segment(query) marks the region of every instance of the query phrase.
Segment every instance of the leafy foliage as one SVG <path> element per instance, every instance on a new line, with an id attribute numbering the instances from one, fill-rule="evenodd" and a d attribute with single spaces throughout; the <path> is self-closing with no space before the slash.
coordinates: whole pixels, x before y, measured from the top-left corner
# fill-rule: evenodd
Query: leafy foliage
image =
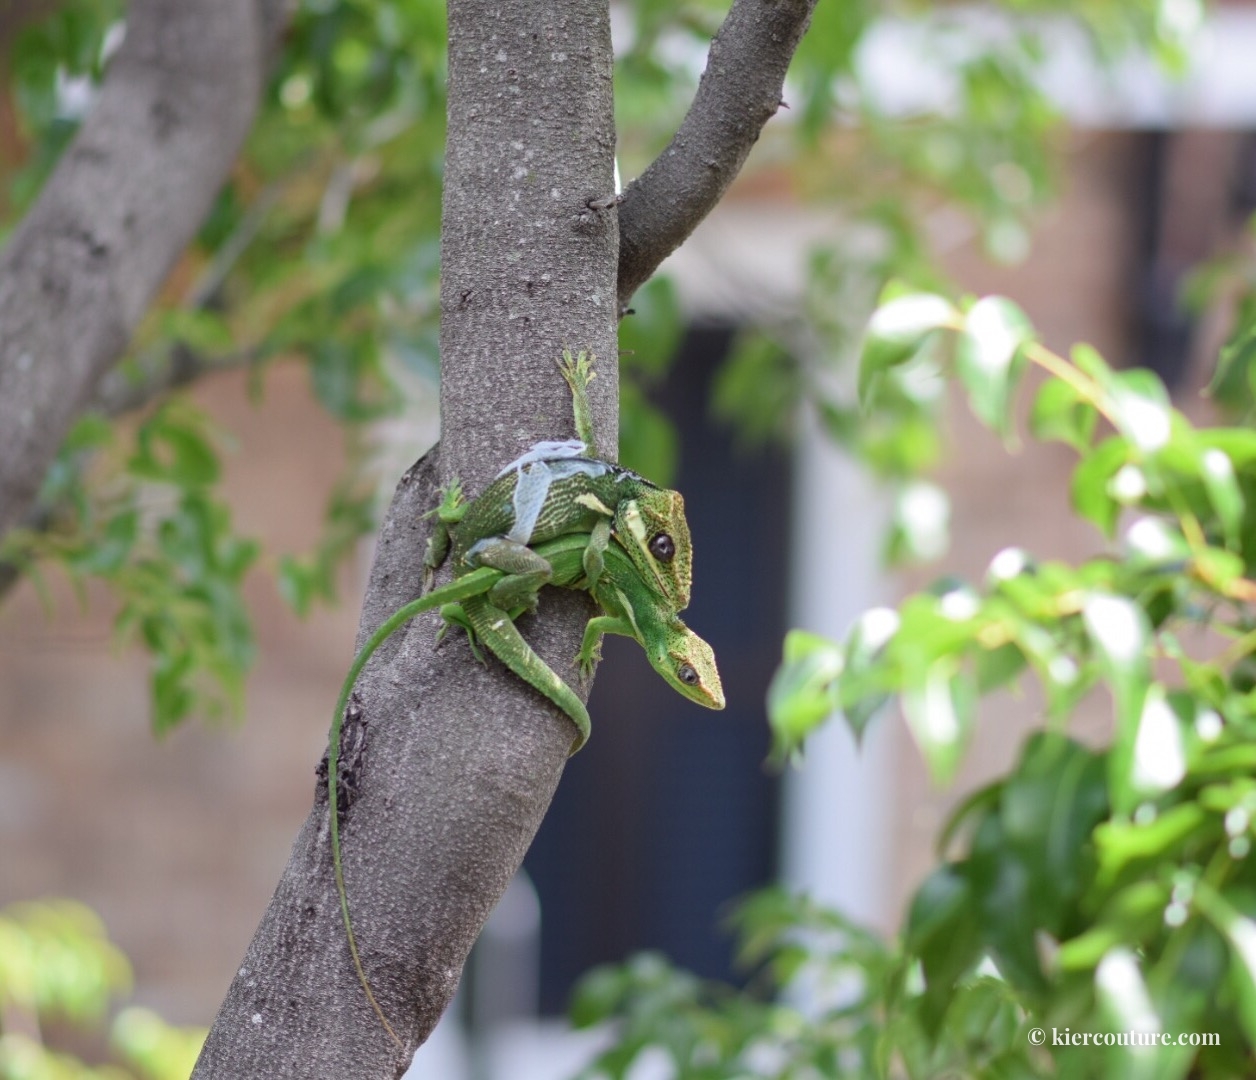
<path id="1" fill-rule="evenodd" d="M 109 1026 L 109 1039 L 118 1063 L 91 1067 L 68 1053 L 58 1052 L 30 1034 L 45 1027 L 67 1026 L 83 1034 L 101 1027 L 112 1004 L 130 992 L 131 968 L 124 955 L 108 939 L 98 916 L 78 903 L 58 900 L 14 905 L 0 911 L 0 1080 L 23 1080 L 47 1077 L 68 1080 L 180 1080 L 189 1075 L 204 1038 L 204 1031 L 173 1028 L 149 1010 L 129 1005 L 118 1012 Z"/>
<path id="2" fill-rule="evenodd" d="M 986 972 L 954 987 L 947 1004 L 947 1023 L 936 1038 L 924 997 L 918 992 L 919 972 L 900 951 L 810 900 L 773 889 L 756 894 L 738 905 L 729 921 L 739 940 L 738 957 L 751 979 L 747 991 L 697 979 L 654 954 L 641 954 L 623 966 L 599 968 L 586 975 L 575 992 L 571 1014 L 577 1027 L 614 1019 L 619 1026 L 616 1042 L 581 1072 L 580 1078 L 616 1080 L 633 1075 L 637 1062 L 647 1059 L 671 1076 L 707 1080 L 755 1077 L 794 1080 L 814 1077 L 849 1078 L 888 1075 L 922 1077 L 983 1075 L 1021 1077 L 1036 1075 L 1026 1016 L 1006 984 Z"/>
<path id="3" fill-rule="evenodd" d="M 937 780 L 949 780 L 973 732 L 978 698 L 1032 673 L 1042 689 L 1048 730 L 1032 736 L 1012 772 L 965 802 L 945 832 L 946 844 L 966 836 L 966 851 L 942 864 L 917 893 L 904 933 L 905 956 L 921 969 L 920 1014 L 932 1038 L 948 1027 L 954 990 L 992 963 L 1022 1015 L 1049 1029 L 1217 1033 L 1219 1047 L 1174 1046 L 1149 1056 L 1146 1048 L 1047 1047 L 1058 1075 L 1232 1076 L 1242 1074 L 1256 1042 L 1252 828 L 1256 800 L 1251 655 L 1255 648 L 1256 434 L 1245 428 L 1196 429 L 1170 405 L 1163 387 L 1146 371 L 1115 372 L 1089 347 L 1077 347 L 1070 362 L 1042 347 L 1020 310 L 1000 297 L 956 307 L 938 296 L 897 295 L 872 320 L 863 354 L 861 382 L 868 397 L 921 362 L 934 363 L 941 335 L 977 417 L 1006 433 L 1016 386 L 1029 366 L 1042 371 L 1029 424 L 1036 437 L 1063 440 L 1080 453 L 1071 488 L 1075 511 L 1120 543 L 1120 551 L 1070 567 L 1009 548 L 995 555 L 980 588 L 948 580 L 890 610 L 866 613 L 843 644 L 793 632 L 768 703 L 780 758 L 796 752 L 806 734 L 839 708 L 858 732 L 891 697 L 899 696 L 918 745 Z M 1113 709 L 1112 741 L 1102 750 L 1087 749 L 1061 730 L 1081 699 L 1098 687 L 1106 688 Z"/>
<path id="4" fill-rule="evenodd" d="M 233 532 L 228 508 L 211 492 L 219 473 L 219 456 L 204 417 L 177 400 L 162 407 L 137 426 L 132 440 L 98 417 L 88 417 L 76 425 L 45 482 L 40 503 L 48 517 L 40 529 L 16 530 L 5 539 L 3 559 L 36 568 L 39 560 L 57 562 L 81 589 L 90 578 L 105 582 L 119 602 L 115 627 L 122 638 L 139 640 L 155 658 L 151 679 L 154 728 L 162 733 L 195 710 L 214 717 L 236 706 L 254 653 L 251 627 L 240 593 L 241 582 L 258 555 L 258 546 Z M 79 463 L 89 454 L 111 475 L 106 490 L 90 489 Z"/>
<path id="5" fill-rule="evenodd" d="M 1256 435 L 1244 428 L 1193 429 L 1146 372 L 1116 372 L 1084 345 L 1067 360 L 1041 347 L 1020 310 L 1001 297 L 954 304 L 926 254 L 919 211 L 946 203 L 968 212 L 994 256 L 1010 261 L 1025 253 L 1028 215 L 1051 193 L 1053 116 L 1035 81 L 1048 46 L 1042 14 L 1064 14 L 1086 29 L 1100 54 L 1146 43 L 1175 65 L 1198 6 L 1181 0 L 1010 0 L 983 31 L 951 7 L 903 3 L 897 21 L 944 77 L 937 107 L 908 112 L 887 102 L 859 60 L 885 18 L 884 4 L 821 3 L 790 78 L 792 124 L 765 140 L 770 156 L 789 159 L 793 191 L 844 216 L 844 250 L 816 246 L 801 307 L 745 331 L 717 385 L 713 408 L 750 438 L 780 437 L 805 398 L 828 432 L 901 490 L 890 553 L 927 559 L 945 543 L 946 500 L 917 476 L 939 453 L 935 414 L 949 365 L 979 418 L 1010 441 L 1013 398 L 1028 370 L 1038 369 L 1029 432 L 1076 449 L 1073 506 L 1121 548 L 1075 568 L 1010 549 L 996 554 L 981 585 L 945 581 L 900 606 L 866 613 L 841 644 L 793 631 L 769 703 L 780 760 L 838 708 L 859 735 L 896 696 L 935 778 L 952 777 L 975 730 L 979 698 L 1031 674 L 1042 688 L 1048 727 L 1029 740 L 1014 770 L 963 804 L 945 835 L 949 857 L 917 893 L 900 945 L 886 946 L 834 914 L 772 892 L 748 902 L 735 919 L 754 978 L 747 994 L 697 981 L 654 957 L 590 976 L 576 1004 L 581 1022 L 621 1017 L 622 1037 L 589 1074 L 622 1077 L 644 1052 L 661 1048 L 682 1076 L 1231 1075 L 1243 1072 L 1256 1040 L 1256 894 L 1249 859 L 1256 791 L 1253 780 Z M 91 415 L 77 426 L 45 481 L 38 523 L 7 539 L 2 558 L 33 573 L 54 562 L 79 586 L 102 579 L 118 599 L 118 631 L 151 651 L 155 726 L 162 731 L 193 712 L 222 713 L 237 704 L 253 647 L 240 586 L 261 549 L 236 533 L 218 493 L 220 446 L 202 417 L 163 390 L 190 371 L 248 366 L 260 399 L 269 364 L 302 362 L 317 400 L 345 424 L 358 428 L 399 407 L 408 375 L 430 379 L 437 366 L 437 238 L 444 128 L 443 7 L 437 0 L 305 0 L 299 5 L 248 149 L 123 368 L 142 416 L 129 431 Z M 28 142 L 24 163 L 3 173 L 8 221 L 32 201 L 87 105 L 118 35 L 122 0 L 68 0 L 13 44 L 13 91 Z M 670 136 L 724 3 L 640 1 L 617 8 L 623 42 L 616 73 L 624 171 L 636 173 Z M 125 963 L 80 909 L 40 907 L 0 917 L 0 1006 L 90 1021 L 126 983 Z M 644 289 L 624 327 L 624 460 L 662 480 L 672 465 L 670 430 L 640 388 L 661 373 L 681 319 L 675 296 L 662 281 Z M 360 472 L 365 450 L 337 491 L 312 555 L 278 559 L 281 589 L 298 612 L 332 595 L 336 564 L 370 526 L 373 502 Z M 1159 1055 L 1032 1047 L 1025 1032 L 1046 1024 L 1219 1031 L 1222 1045 Z M 1256 304 L 1241 263 L 1216 269 L 1199 290 L 1236 277 L 1237 322 L 1215 384 L 1218 397 L 1251 411 Z M 136 1070 L 152 1077 L 192 1041 L 133 1011 L 113 1029 Z M 1101 686 L 1114 702 L 1111 744 L 1089 750 L 1063 730 L 1079 700 Z M 0 1075 L 79 1068 L 8 1031 L 0 1037 Z M 842 367 L 880 293 L 857 379 Z"/>
<path id="6" fill-rule="evenodd" d="M 444 5 L 437 0 L 301 0 L 295 11 L 248 147 L 121 369 L 130 405 L 150 405 L 199 372 L 248 367 L 260 401 L 271 364 L 300 362 L 318 400 L 350 429 L 353 454 L 328 508 L 325 530 L 306 554 L 259 560 L 278 569 L 281 592 L 300 614 L 335 594 L 336 567 L 377 513 L 369 425 L 401 407 L 407 393 L 431 392 L 437 367 L 437 282 L 440 188 L 444 143 Z M 1054 120 L 1033 80 L 1041 57 L 1037 13 L 1061 9 L 1097 30 L 1097 40 L 1144 40 L 1164 33 L 1151 0 L 1129 5 L 1009 4 L 997 34 L 975 35 L 953 14 L 908 4 L 904 21 L 948 44 L 937 56 L 956 92 L 940 108 L 906 115 L 882 101 L 860 58 L 885 12 L 873 3 L 820 4 L 791 74 L 789 118 L 768 140 L 771 159 L 788 159 L 797 192 L 821 205 L 838 206 L 862 241 L 851 250 L 816 250 L 803 310 L 746 332 L 719 383 L 713 408 L 752 441 L 786 432 L 801 396 L 814 401 L 827 430 L 912 495 L 907 479 L 937 456 L 938 438 L 928 417 L 932 387 L 895 380 L 885 391 L 876 423 L 861 423 L 853 396 L 834 389 L 835 373 L 883 283 L 894 275 L 935 286 L 916 212 L 942 199 L 970 210 L 996 248 L 1015 249 L 1026 216 L 1050 190 L 1051 152 L 1043 137 Z M 143 445 L 128 454 L 89 419 L 57 461 L 33 532 L 9 543 L 5 558 L 27 570 L 58 561 L 76 582 L 103 577 L 125 609 L 118 626 L 153 654 L 154 723 L 161 730 L 197 711 L 215 715 L 235 708 L 252 651 L 240 583 L 261 552 L 254 540 L 234 537 L 196 423 L 166 419 L 143 422 L 139 432 L 167 457 L 147 464 Z M 28 205 L 89 104 L 121 32 L 122 0 L 71 0 L 25 30 L 12 47 L 13 92 L 28 147 L 24 162 L 0 170 L 9 194 L 8 219 Z M 689 99 L 703 55 L 728 6 L 720 0 L 677 5 L 640 0 L 617 8 L 617 120 L 624 176 L 637 174 L 670 137 Z M 682 324 L 674 292 L 663 280 L 643 288 L 623 326 L 623 461 L 659 481 L 673 474 L 677 439 L 645 391 L 665 367 Z M 931 540 L 907 525 L 891 546 L 898 554 L 927 553 Z M 144 480 L 170 487 L 159 515 L 137 504 Z M 819 341 L 816 364 L 798 368 L 798 335 Z"/>
<path id="7" fill-rule="evenodd" d="M 763 1063 L 787 1063 L 797 1072 L 850 1056 L 869 1066 L 874 1058 L 882 1005 L 866 985 L 879 983 L 893 971 L 897 958 L 874 937 L 859 930 L 834 913 L 776 891 L 766 891 L 740 905 L 730 922 L 738 929 L 740 961 L 755 969 L 754 992 L 743 994 L 679 971 L 657 954 L 642 954 L 622 967 L 597 968 L 582 979 L 573 999 L 572 1019 L 579 1028 L 617 1017 L 624 1023 L 615 1046 L 600 1056 L 580 1076 L 618 1079 L 627 1076 L 636 1058 L 649 1048 L 663 1051 L 679 1076 L 708 1078 L 789 1075 L 776 1070 L 763 1071 Z M 779 995 L 793 987 L 805 987 L 826 997 L 827 1005 L 808 1015 Z"/>
<path id="8" fill-rule="evenodd" d="M 1223 306 L 1232 312 L 1229 332 L 1220 352 L 1219 361 L 1209 389 L 1212 398 L 1236 417 L 1250 424 L 1256 412 L 1256 261 L 1253 257 L 1252 243 L 1256 236 L 1256 219 L 1251 219 L 1248 224 L 1242 248 L 1211 259 L 1194 269 L 1188 279 L 1182 300 L 1184 307 L 1196 315 L 1213 306 Z"/>

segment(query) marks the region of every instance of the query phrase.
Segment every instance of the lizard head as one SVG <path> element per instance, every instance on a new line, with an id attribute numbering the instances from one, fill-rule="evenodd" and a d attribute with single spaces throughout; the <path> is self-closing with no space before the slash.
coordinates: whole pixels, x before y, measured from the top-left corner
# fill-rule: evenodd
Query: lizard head
<path id="1" fill-rule="evenodd" d="M 647 645 L 646 650 L 652 665 L 659 674 L 683 696 L 705 707 L 720 710 L 725 707 L 725 699 L 713 651 L 708 643 L 692 631 L 676 616 L 668 621 L 663 638 L 652 646 Z"/>
<path id="2" fill-rule="evenodd" d="M 616 537 L 646 585 L 664 599 L 674 611 L 682 610 L 689 605 L 692 579 L 692 549 L 690 533 L 684 513 L 683 498 L 678 491 L 651 488 L 643 491 L 635 498 L 621 502 L 614 516 L 613 527 Z"/>

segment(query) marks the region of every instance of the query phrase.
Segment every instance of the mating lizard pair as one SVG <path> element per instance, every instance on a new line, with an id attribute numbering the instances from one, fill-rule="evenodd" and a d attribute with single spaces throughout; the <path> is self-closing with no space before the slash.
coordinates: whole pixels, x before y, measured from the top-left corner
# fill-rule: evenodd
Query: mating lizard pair
<path id="1" fill-rule="evenodd" d="M 349 915 L 340 848 L 337 785 L 341 724 L 356 678 L 380 644 L 417 614 L 438 607 L 447 624 L 466 627 L 474 650 L 477 639 L 511 670 L 559 706 L 577 727 L 572 754 L 584 744 L 590 731 L 589 715 L 576 693 L 534 653 L 513 623 L 518 614 L 536 607 L 539 589 L 547 584 L 588 591 L 602 611 L 587 624 L 577 659 L 584 677 L 592 671 L 604 632 L 636 638 L 656 671 L 684 696 L 708 707 L 721 710 L 725 703 L 712 649 L 680 620 L 677 613 L 689 604 L 692 548 L 681 497 L 619 466 L 588 456 L 594 443 L 587 387 L 593 376 L 591 360 L 565 352 L 559 367 L 572 392 L 577 441 L 539 443 L 505 468 L 476 500 L 465 502 L 457 481 L 446 487 L 425 562 L 425 586 L 452 551 L 453 581 L 403 606 L 376 629 L 355 658 L 342 687 L 332 725 L 328 753 L 331 848 L 341 911 L 353 962 L 367 997 L 389 1034 L 400 1043 L 371 990 L 359 957 Z"/>

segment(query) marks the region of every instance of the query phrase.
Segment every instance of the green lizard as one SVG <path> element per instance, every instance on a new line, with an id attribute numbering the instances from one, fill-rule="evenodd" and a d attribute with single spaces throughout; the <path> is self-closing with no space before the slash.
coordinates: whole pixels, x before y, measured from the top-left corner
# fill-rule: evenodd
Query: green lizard
<path id="1" fill-rule="evenodd" d="M 448 486 L 436 513 L 437 521 L 425 560 L 427 582 L 451 550 L 455 577 L 486 565 L 509 572 L 493 589 L 490 600 L 503 611 L 534 602 L 538 589 L 550 579 L 549 565 L 531 549 L 535 545 L 567 533 L 589 534 L 584 560 L 589 581 L 596 581 L 604 551 L 612 536 L 619 542 L 640 574 L 674 611 L 682 610 L 689 604 L 692 575 L 692 545 L 680 493 L 660 488 L 628 469 L 587 455 L 594 443 L 587 388 L 594 375 L 590 356 L 565 352 L 558 366 L 571 391 L 577 440 L 560 442 L 540 442 L 503 469 L 479 497 L 466 503 L 456 481 Z"/>
<path id="2" fill-rule="evenodd" d="M 465 504 L 456 481 L 446 489 L 425 563 L 428 580 L 453 544 L 455 581 L 404 606 L 377 629 L 353 661 L 333 721 L 328 754 L 329 790 L 338 787 L 340 729 L 350 692 L 365 663 L 383 641 L 418 612 L 463 601 L 457 621 L 469 626 L 514 672 L 555 701 L 575 722 L 579 733 L 572 752 L 583 744 L 589 733 L 588 713 L 575 693 L 535 655 L 513 625 L 514 614 L 535 606 L 537 593 L 547 581 L 592 591 L 607 613 L 589 622 L 580 653 L 582 669 L 588 672 L 603 632 L 624 633 L 642 642 L 653 665 L 679 692 L 712 708 L 723 708 L 723 696 L 711 649 L 675 616 L 688 603 L 691 580 L 691 544 L 680 493 L 661 489 L 629 470 L 585 455 L 594 442 L 586 387 L 593 376 L 591 359 L 565 351 L 559 367 L 572 392 L 578 442 L 540 442 L 506 468 L 477 500 Z M 351 928 L 341 864 L 338 813 L 331 813 L 331 839 L 339 897 L 353 961 L 369 1001 L 391 1036 L 400 1043 L 367 984 Z M 568 542 L 549 553 L 563 559 L 556 579 L 553 563 L 527 545 L 566 535 Z M 613 570 L 599 594 L 597 588 L 608 554 Z"/>
<path id="3" fill-rule="evenodd" d="M 485 567 L 471 572 L 403 606 L 376 629 L 357 654 L 344 680 L 334 713 L 328 751 L 328 792 L 331 844 L 337 892 L 352 960 L 369 1002 L 392 1039 L 402 1045 L 371 990 L 362 965 L 350 919 L 340 846 L 338 785 L 340 737 L 344 715 L 356 680 L 372 655 L 388 637 L 417 614 L 439 607 L 447 619 L 474 627 L 481 641 L 506 665 L 566 711 L 579 730 L 571 752 L 581 748 L 589 733 L 589 717 L 581 700 L 531 649 L 515 627 L 510 615 L 486 601 L 494 586 L 508 575 L 506 571 Z M 641 579 L 626 554 L 615 544 L 606 549 L 604 567 L 589 590 L 604 612 L 588 622 L 577 658 L 586 676 L 594 663 L 603 632 L 633 637 L 641 644 L 655 670 L 686 698 L 711 708 L 723 709 L 725 702 L 713 652 L 705 641 L 691 631 Z M 585 567 L 586 535 L 571 534 L 539 546 L 538 553 L 552 569 L 552 584 L 570 588 L 589 588 Z"/>

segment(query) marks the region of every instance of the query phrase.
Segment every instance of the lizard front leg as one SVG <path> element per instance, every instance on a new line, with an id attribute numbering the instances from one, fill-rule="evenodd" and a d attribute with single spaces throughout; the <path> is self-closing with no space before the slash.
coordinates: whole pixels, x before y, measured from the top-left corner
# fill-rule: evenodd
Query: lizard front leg
<path id="1" fill-rule="evenodd" d="M 454 479 L 441 490 L 441 503 L 424 516 L 437 518 L 428 540 L 424 559 L 423 594 L 429 593 L 433 585 L 435 572 L 447 557 L 451 539 L 450 529 L 464 517 L 470 504 L 464 498 L 460 482 Z"/>
<path id="2" fill-rule="evenodd" d="M 600 659 L 602 638 L 604 634 L 611 633 L 639 639 L 632 626 L 627 620 L 609 615 L 602 615 L 591 618 L 586 625 L 580 649 L 576 658 L 582 678 L 587 681 L 591 677 L 595 665 Z"/>

